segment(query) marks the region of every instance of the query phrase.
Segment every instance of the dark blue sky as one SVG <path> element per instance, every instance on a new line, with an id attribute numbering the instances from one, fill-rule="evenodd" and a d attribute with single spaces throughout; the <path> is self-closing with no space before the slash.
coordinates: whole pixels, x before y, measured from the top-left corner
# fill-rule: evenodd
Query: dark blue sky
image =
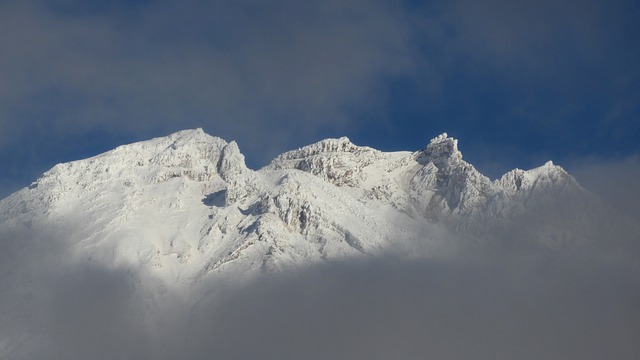
<path id="1" fill-rule="evenodd" d="M 605 163 L 638 164 L 640 128 L 640 7 L 637 1 L 582 0 L 578 1 L 469 1 L 333 1 L 152 1 L 8 0 L 0 5 L 0 197 L 24 186 L 57 163 L 91 156 L 125 143 L 152 138 L 185 128 L 202 127 L 210 134 L 237 141 L 251 168 L 262 166 L 278 153 L 328 137 L 349 136 L 355 143 L 385 150 L 418 150 L 443 130 L 458 138 L 465 158 L 493 178 L 513 167 L 530 168 L 550 159 L 570 169 Z"/>

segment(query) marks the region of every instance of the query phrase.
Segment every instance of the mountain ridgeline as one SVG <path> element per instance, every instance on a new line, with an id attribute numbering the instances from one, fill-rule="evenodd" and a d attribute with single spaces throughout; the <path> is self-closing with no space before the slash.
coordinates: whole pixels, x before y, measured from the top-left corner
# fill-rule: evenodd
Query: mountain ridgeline
<path id="1" fill-rule="evenodd" d="M 445 134 L 434 137 L 424 149 L 413 152 L 384 152 L 351 143 L 348 138 L 328 139 L 279 155 L 268 166 L 256 171 L 247 168 L 237 145 L 195 129 L 182 131 L 164 137 L 123 146 L 89 159 L 58 164 L 30 185 L 0 202 L 0 226 L 55 229 L 64 233 L 65 242 L 78 257 L 106 263 L 141 266 L 168 283 L 190 283 L 213 274 L 232 276 L 284 270 L 320 262 L 338 261 L 353 257 L 374 257 L 389 252 L 434 253 L 456 239 L 474 239 L 479 243 L 523 249 L 543 248 L 558 251 L 576 251 L 580 248 L 598 246 L 600 224 L 613 221 L 594 210 L 604 206 L 597 198 L 584 189 L 562 168 L 550 162 L 531 170 L 514 169 L 493 182 L 462 159 L 457 140 Z M 503 245 L 506 233 L 514 235 L 512 243 Z"/>

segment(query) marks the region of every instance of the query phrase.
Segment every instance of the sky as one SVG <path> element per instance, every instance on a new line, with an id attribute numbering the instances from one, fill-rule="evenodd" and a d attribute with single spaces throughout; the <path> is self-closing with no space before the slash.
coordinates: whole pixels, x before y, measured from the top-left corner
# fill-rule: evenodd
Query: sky
<path id="1" fill-rule="evenodd" d="M 329 137 L 348 136 L 354 143 L 384 150 L 418 150 L 443 131 L 459 139 L 464 158 L 493 179 L 512 168 L 533 168 L 550 159 L 571 170 L 594 173 L 587 165 L 639 164 L 640 108 L 640 4 L 631 0 L 444 1 L 328 0 L 221 1 L 99 0 L 89 2 L 76 0 L 9 0 L 0 2 L 0 198 L 22 188 L 57 163 L 85 158 L 127 143 L 144 140 L 188 128 L 202 127 L 207 133 L 238 142 L 249 166 L 255 169 L 267 164 L 277 154 Z"/>

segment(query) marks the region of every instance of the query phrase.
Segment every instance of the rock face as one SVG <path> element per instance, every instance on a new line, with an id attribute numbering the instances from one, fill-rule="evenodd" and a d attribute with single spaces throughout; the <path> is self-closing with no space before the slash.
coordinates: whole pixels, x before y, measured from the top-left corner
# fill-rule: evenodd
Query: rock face
<path id="1" fill-rule="evenodd" d="M 527 171 L 517 169 L 505 174 L 500 180 L 492 181 L 480 173 L 470 164 L 464 161 L 458 147 L 458 141 L 444 133 L 431 140 L 425 149 L 412 153 L 407 152 L 385 153 L 366 147 L 358 147 L 345 138 L 326 140 L 279 156 L 266 168 L 275 170 L 295 169 L 310 173 L 342 189 L 360 202 L 367 203 L 372 207 L 389 206 L 415 220 L 423 220 L 444 225 L 455 230 L 479 234 L 487 231 L 497 223 L 507 220 L 513 215 L 512 211 L 525 208 L 531 196 L 540 202 L 562 202 L 573 196 L 589 195 L 566 171 L 550 162 L 541 167 Z"/>
<path id="2" fill-rule="evenodd" d="M 264 168 L 256 171 L 247 168 L 237 144 L 207 135 L 200 128 L 121 147 L 89 159 L 56 165 L 31 185 L 0 202 L 0 229 L 57 229 L 65 234 L 64 242 L 78 259 L 89 259 L 113 266 L 122 265 L 141 267 L 168 285 L 190 284 L 212 276 L 242 277 L 262 272 L 281 271 L 307 264 L 336 261 L 354 257 L 374 257 L 389 251 L 405 251 L 409 254 L 416 245 L 425 248 L 452 238 L 473 236 L 483 242 L 498 231 L 503 231 L 513 219 L 549 209 L 561 209 L 582 222 L 596 220 L 584 211 L 595 201 L 565 170 L 550 162 L 538 168 L 527 171 L 516 169 L 493 182 L 464 160 L 456 139 L 443 134 L 433 139 L 424 149 L 414 152 L 383 152 L 351 143 L 347 138 L 329 139 L 280 155 Z M 555 226 L 546 223 L 533 228 L 527 235 L 536 246 L 559 248 L 589 238 L 588 228 Z"/>

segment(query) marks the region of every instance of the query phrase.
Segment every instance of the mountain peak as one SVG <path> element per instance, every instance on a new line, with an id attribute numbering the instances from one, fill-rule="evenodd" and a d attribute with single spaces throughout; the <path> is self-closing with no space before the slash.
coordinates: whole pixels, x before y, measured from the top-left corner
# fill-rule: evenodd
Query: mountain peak
<path id="1" fill-rule="evenodd" d="M 325 139 L 313 144 L 294 150 L 283 153 L 274 159 L 267 167 L 271 169 L 295 169 L 304 171 L 321 177 L 335 185 L 344 185 L 355 186 L 359 181 L 358 175 L 364 166 L 371 163 L 380 152 L 369 147 L 355 145 L 346 137 Z"/>
<path id="2" fill-rule="evenodd" d="M 204 132 L 203 128 L 197 128 L 195 129 L 190 129 L 178 131 L 167 136 L 158 138 L 159 139 L 166 139 L 173 142 L 171 147 L 175 149 L 177 147 L 183 146 L 187 144 L 196 143 L 211 143 L 215 142 L 222 143 L 227 143 L 224 140 L 217 137 L 212 136 Z"/>
<path id="3" fill-rule="evenodd" d="M 437 166 L 446 162 L 447 164 L 456 163 L 462 159 L 462 154 L 458 149 L 458 140 L 450 136 L 445 132 L 430 140 L 430 142 L 426 147 L 426 148 L 416 153 L 416 158 L 420 163 L 432 162 L 437 165 Z"/>
<path id="4" fill-rule="evenodd" d="M 452 137 L 449 137 L 447 133 L 445 132 L 434 138 L 430 142 L 425 149 L 427 154 L 431 155 L 433 157 L 449 157 L 456 156 L 460 158 L 463 156 L 458 149 L 458 140 Z"/>
<path id="5" fill-rule="evenodd" d="M 435 137 L 430 140 L 430 144 L 438 143 L 443 142 L 450 140 L 453 140 L 453 138 L 450 138 L 446 132 L 444 132 L 439 135 Z"/>
<path id="6" fill-rule="evenodd" d="M 199 128 L 190 129 L 186 129 L 175 132 L 174 134 L 183 136 L 196 135 L 207 135 L 201 127 L 197 127 Z"/>
<path id="7" fill-rule="evenodd" d="M 339 138 L 330 138 L 322 140 L 316 143 L 299 148 L 299 149 L 286 152 L 277 157 L 276 160 L 285 160 L 305 158 L 322 154 L 333 153 L 343 153 L 354 152 L 362 148 L 352 143 L 348 137 L 344 136 Z"/>

